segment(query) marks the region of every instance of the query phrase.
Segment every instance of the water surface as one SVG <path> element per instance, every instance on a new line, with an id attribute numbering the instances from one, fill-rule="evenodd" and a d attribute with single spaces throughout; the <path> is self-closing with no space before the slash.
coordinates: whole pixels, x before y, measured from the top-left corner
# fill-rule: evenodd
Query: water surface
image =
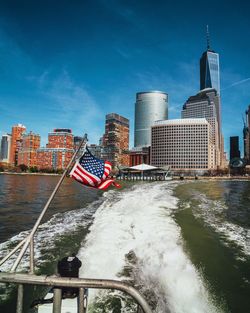
<path id="1" fill-rule="evenodd" d="M 138 288 L 144 295 L 155 313 L 227 313 L 231 312 L 240 313 L 250 312 L 249 296 L 250 292 L 250 182 L 246 181 L 143 182 L 131 183 L 121 190 L 111 190 L 104 193 L 85 188 L 67 178 L 36 236 L 35 246 L 36 268 L 41 273 L 51 274 L 55 272 L 56 263 L 61 257 L 72 251 L 77 251 L 83 263 L 81 270 L 81 277 L 90 277 L 123 280 Z M 11 247 L 27 235 L 24 230 L 30 229 L 59 178 L 55 177 L 0 176 L 1 192 L 0 211 L 1 235 L 0 257 L 4 255 Z M 114 308 L 125 307 L 127 313 L 135 312 L 135 304 L 127 297 L 118 292 L 98 292 L 90 291 L 90 312 L 100 313 L 106 306 L 106 312 L 112 312 Z M 14 312 L 14 296 L 9 295 L 9 300 L 3 300 L 0 306 L 0 311 Z M 25 312 L 30 312 L 29 304 L 36 294 L 33 290 L 25 300 Z M 19 269 L 25 269 L 29 263 L 27 254 Z M 11 262 L 5 265 L 4 270 L 11 266 Z"/>

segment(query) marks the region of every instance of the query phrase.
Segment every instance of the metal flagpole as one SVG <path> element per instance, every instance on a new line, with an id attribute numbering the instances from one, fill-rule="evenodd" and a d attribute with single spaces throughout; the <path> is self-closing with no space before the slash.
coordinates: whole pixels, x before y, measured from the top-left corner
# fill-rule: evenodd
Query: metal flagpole
<path id="1" fill-rule="evenodd" d="M 67 173 L 67 172 L 75 159 L 83 144 L 85 143 L 84 149 L 86 147 L 87 141 L 87 134 L 85 134 L 77 150 L 72 157 L 69 163 L 57 184 L 54 190 L 48 200 L 36 222 L 31 232 L 27 237 L 25 242 L 15 262 L 12 267 L 10 272 L 14 272 L 19 264 L 21 260 L 29 245 L 31 246 L 30 253 L 30 273 L 34 273 L 34 248 L 33 244 L 34 236 L 42 220 L 49 206 L 57 192 L 65 177 Z M 17 250 L 17 247 L 12 250 Z M 18 246 L 20 249 L 20 244 Z M 10 257 L 10 252 L 9 255 Z"/>

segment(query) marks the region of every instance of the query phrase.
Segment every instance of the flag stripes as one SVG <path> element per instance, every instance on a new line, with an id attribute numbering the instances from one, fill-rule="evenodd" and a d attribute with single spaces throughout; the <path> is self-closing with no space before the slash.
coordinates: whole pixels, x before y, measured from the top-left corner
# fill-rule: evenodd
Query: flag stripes
<path id="1" fill-rule="evenodd" d="M 82 184 L 90 187 L 95 188 L 102 190 L 108 188 L 111 184 L 120 189 L 120 185 L 114 182 L 114 179 L 107 179 L 111 171 L 112 167 L 111 163 L 107 161 L 100 160 L 94 157 L 86 147 L 86 150 L 79 160 L 75 164 L 70 172 L 70 176 Z"/>

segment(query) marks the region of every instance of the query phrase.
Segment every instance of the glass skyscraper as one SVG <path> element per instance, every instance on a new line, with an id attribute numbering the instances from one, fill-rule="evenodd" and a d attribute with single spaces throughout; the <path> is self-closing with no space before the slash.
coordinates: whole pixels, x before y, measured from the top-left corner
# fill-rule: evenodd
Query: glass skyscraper
<path id="1" fill-rule="evenodd" d="M 217 90 L 218 94 L 220 94 L 220 81 L 219 60 L 219 54 L 215 52 L 210 49 L 209 44 L 207 50 L 208 51 L 205 51 L 200 59 L 200 90 L 202 90 L 206 88 L 213 88 Z"/>
<path id="2" fill-rule="evenodd" d="M 216 97 L 213 97 L 214 99 L 216 110 L 216 117 L 218 124 L 218 147 L 220 152 L 219 156 L 220 160 L 220 166 L 224 161 L 223 157 L 224 148 L 222 132 L 221 125 L 221 114 L 220 91 L 220 75 L 219 58 L 219 54 L 212 50 L 210 46 L 210 39 L 209 35 L 208 26 L 207 27 L 207 49 L 202 55 L 200 59 L 200 91 L 208 92 L 209 95 L 211 90 L 216 90 L 217 92 Z"/>
<path id="3" fill-rule="evenodd" d="M 145 147 L 151 145 L 151 126 L 153 126 L 154 122 L 158 120 L 164 120 L 168 119 L 168 94 L 160 91 L 150 91 L 146 92 L 140 92 L 136 94 L 135 113 L 135 118 L 134 147 Z"/>
<path id="4" fill-rule="evenodd" d="M 245 113 L 246 115 L 246 121 L 244 121 L 243 135 L 244 145 L 244 157 L 247 162 L 247 164 L 250 164 L 250 106 L 249 104 L 248 108 Z"/>
<path id="5" fill-rule="evenodd" d="M 0 150 L 0 161 L 4 163 L 9 163 L 11 142 L 11 135 L 7 134 L 2 136 Z"/>

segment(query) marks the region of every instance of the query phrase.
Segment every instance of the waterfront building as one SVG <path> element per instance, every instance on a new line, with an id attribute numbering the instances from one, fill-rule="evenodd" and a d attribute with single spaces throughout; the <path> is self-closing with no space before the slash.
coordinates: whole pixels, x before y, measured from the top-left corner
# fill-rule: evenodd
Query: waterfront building
<path id="1" fill-rule="evenodd" d="M 36 159 L 37 155 L 37 149 L 40 148 L 40 143 L 41 139 L 40 135 L 39 135 L 32 132 L 23 135 L 20 147 L 18 154 L 18 165 L 24 164 L 25 165 L 29 167 L 33 167 L 37 165 Z"/>
<path id="2" fill-rule="evenodd" d="M 128 152 L 129 148 L 129 120 L 122 116 L 115 113 L 111 113 L 106 115 L 105 129 L 105 133 L 103 136 L 103 141 L 102 158 L 111 162 L 114 167 L 121 166 L 129 166 L 129 156 Z"/>
<path id="3" fill-rule="evenodd" d="M 246 160 L 247 164 L 250 164 L 250 104 L 245 112 L 246 116 L 246 120 L 244 120 L 243 136 L 244 154 L 244 159 Z"/>
<path id="4" fill-rule="evenodd" d="M 151 127 L 155 121 L 160 120 L 164 120 L 168 119 L 168 94 L 164 92 L 158 91 L 150 91 L 146 92 L 139 92 L 136 94 L 135 113 L 135 119 L 134 142 L 134 147 L 145 147 L 151 145 Z"/>
<path id="5" fill-rule="evenodd" d="M 79 136 L 74 136 L 73 140 L 74 144 L 74 150 L 77 150 L 79 146 L 83 139 L 83 137 Z"/>
<path id="6" fill-rule="evenodd" d="M 204 118 L 197 118 L 193 119 L 179 119 L 160 121 L 156 121 L 152 127 L 151 163 L 151 165 L 158 167 L 170 167 L 173 171 L 180 172 L 203 172 L 215 168 L 215 150 L 212 137 L 212 131 L 210 123 Z"/>
<path id="7" fill-rule="evenodd" d="M 55 169 L 53 170 L 61 169 L 65 169 L 72 157 L 74 152 L 74 144 L 72 131 L 69 129 L 54 129 L 54 131 L 48 134 L 48 143 L 45 148 L 41 148 L 37 150 L 37 167 L 40 169 Z"/>
<path id="8" fill-rule="evenodd" d="M 206 88 L 215 88 L 219 95 L 220 93 L 220 79 L 219 58 L 219 54 L 212 50 L 210 46 L 210 40 L 208 31 L 208 27 L 207 29 L 207 50 L 203 53 L 201 58 L 200 59 L 200 90 L 202 90 Z"/>
<path id="9" fill-rule="evenodd" d="M 214 88 L 207 88 L 200 91 L 194 96 L 189 97 L 185 103 L 182 110 L 181 115 L 182 119 L 199 118 L 206 118 L 209 123 L 210 123 L 212 131 L 212 140 L 215 147 L 215 163 L 217 167 L 222 166 L 222 161 L 224 157 L 223 140 L 221 133 L 220 126 L 221 125 L 220 120 L 220 97 L 217 92 Z"/>
<path id="10" fill-rule="evenodd" d="M 150 146 L 148 147 L 135 147 L 131 149 L 129 153 L 130 159 L 130 165 L 128 166 L 134 166 L 139 165 L 144 163 L 145 164 L 150 164 L 150 154 L 151 148 Z"/>
<path id="11" fill-rule="evenodd" d="M 239 141 L 239 136 L 231 136 L 230 139 L 230 160 L 232 160 L 234 158 L 240 158 Z"/>
<path id="12" fill-rule="evenodd" d="M 102 157 L 102 148 L 103 150 L 102 146 L 94 144 L 90 144 L 89 146 L 88 144 L 88 148 L 92 155 L 99 159 L 103 158 Z"/>
<path id="13" fill-rule="evenodd" d="M 11 140 L 11 135 L 9 134 L 5 134 L 3 135 L 2 136 L 0 150 L 0 162 L 3 164 L 8 165 L 10 162 L 10 158 Z"/>
<path id="14" fill-rule="evenodd" d="M 73 141 L 73 147 L 75 152 L 79 147 L 82 142 L 83 138 L 84 137 L 78 136 L 74 136 Z M 83 144 L 79 152 L 79 156 L 80 155 L 84 153 L 84 148 L 85 148 L 84 144 Z"/>
<path id="15" fill-rule="evenodd" d="M 61 148 L 72 149 L 73 147 L 73 135 L 71 129 L 54 129 L 54 131 L 49 133 L 48 136 L 48 144 L 45 146 L 48 148 Z"/>
<path id="16" fill-rule="evenodd" d="M 21 124 L 18 124 L 12 127 L 11 141 L 10 156 L 10 163 L 12 166 L 16 166 L 18 163 L 18 153 L 21 145 L 22 137 L 26 130 L 26 128 L 25 126 Z"/>

